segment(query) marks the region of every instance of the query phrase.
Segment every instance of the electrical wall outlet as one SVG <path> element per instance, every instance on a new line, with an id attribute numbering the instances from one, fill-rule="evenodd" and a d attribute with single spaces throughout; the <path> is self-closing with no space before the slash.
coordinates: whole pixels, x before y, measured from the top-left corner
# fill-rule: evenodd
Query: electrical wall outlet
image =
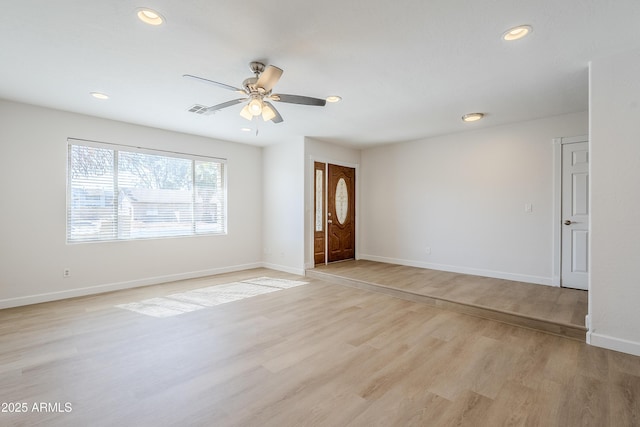
<path id="1" fill-rule="evenodd" d="M 66 278 L 70 277 L 71 274 L 70 269 L 71 268 L 64 268 L 63 273 L 63 277 Z"/>

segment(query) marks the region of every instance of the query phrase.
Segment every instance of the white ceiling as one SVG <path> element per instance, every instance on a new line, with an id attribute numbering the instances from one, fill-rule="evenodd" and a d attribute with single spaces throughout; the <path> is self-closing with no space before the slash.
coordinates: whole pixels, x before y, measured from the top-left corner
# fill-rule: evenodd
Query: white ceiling
<path id="1" fill-rule="evenodd" d="M 306 135 L 355 147 L 396 142 L 584 110 L 588 108 L 588 60 L 640 46 L 640 0 L 406 0 L 393 2 L 377 0 L 272 0 L 268 1 L 242 0 L 110 0 L 106 1 L 68 0 L 3 0 L 0 16 L 0 98 L 149 126 L 262 146 Z M 258 59 L 285 70 L 274 92 L 321 97 L 342 95 L 343 102 L 320 107 L 275 103 L 285 122 L 278 124 L 260 122 L 258 135 L 240 131 L 241 127 L 256 126 L 239 116 L 240 104 L 206 117 L 185 111 L 194 104 L 213 105 L 239 97 L 234 92 L 184 79 L 182 74 L 193 74 L 235 86 L 251 75 L 247 63 Z M 136 19 L 136 7 L 151 7 L 164 15 L 167 24 L 153 28 Z M 520 24 L 531 24 L 535 31 L 524 40 L 508 43 L 500 39 L 504 30 Z M 487 118 L 474 124 L 461 123 L 462 114 L 475 111 L 486 112 Z M 102 102 L 89 96 L 90 91 L 106 92 L 112 99 Z"/>

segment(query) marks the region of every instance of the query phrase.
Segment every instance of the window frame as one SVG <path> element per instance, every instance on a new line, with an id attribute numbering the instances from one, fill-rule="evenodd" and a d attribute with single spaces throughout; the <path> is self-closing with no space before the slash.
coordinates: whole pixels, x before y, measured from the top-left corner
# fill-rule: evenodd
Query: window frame
<path id="1" fill-rule="evenodd" d="M 67 141 L 66 200 L 65 207 L 66 211 L 65 220 L 66 244 L 76 244 L 110 242 L 121 242 L 142 240 L 182 238 L 206 236 L 226 236 L 228 232 L 228 196 L 227 183 L 228 167 L 226 158 L 209 156 L 129 145 L 112 143 L 69 137 Z M 222 206 L 220 210 L 220 231 L 198 231 L 196 216 L 192 214 L 190 232 L 183 234 L 154 235 L 131 237 L 122 237 L 120 231 L 122 227 L 119 216 L 120 203 L 119 198 L 120 187 L 118 185 L 118 159 L 120 152 L 135 153 L 187 160 L 191 161 L 191 182 L 192 200 L 190 210 L 195 213 L 196 207 L 196 162 L 206 162 L 219 164 L 220 172 L 219 180 L 221 184 L 219 190 L 221 194 Z M 114 218 L 113 222 L 114 232 L 110 238 L 99 237 L 86 239 L 72 238 L 71 231 L 71 220 L 73 204 L 72 154 L 72 146 L 86 147 L 113 151 L 113 212 Z"/>

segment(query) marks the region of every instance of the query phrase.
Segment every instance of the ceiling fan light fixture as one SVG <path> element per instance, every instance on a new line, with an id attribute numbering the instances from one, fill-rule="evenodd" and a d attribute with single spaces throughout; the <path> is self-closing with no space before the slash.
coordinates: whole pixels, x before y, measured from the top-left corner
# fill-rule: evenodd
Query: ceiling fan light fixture
<path id="1" fill-rule="evenodd" d="M 163 16 L 157 12 L 151 9 L 147 8 L 141 8 L 137 10 L 137 17 L 143 22 L 150 25 L 157 26 L 162 24 L 166 21 Z"/>
<path id="2" fill-rule="evenodd" d="M 265 122 L 271 120 L 276 117 L 276 113 L 274 111 L 270 106 L 265 104 L 262 109 L 262 117 Z"/>
<path id="3" fill-rule="evenodd" d="M 335 95 L 331 95 L 333 96 L 328 96 L 326 99 L 327 102 L 332 103 L 336 103 L 341 101 L 342 99 L 342 97 Z"/>
<path id="4" fill-rule="evenodd" d="M 465 122 L 474 122 L 479 120 L 483 118 L 484 117 L 484 113 L 469 113 L 462 116 L 462 120 Z"/>
<path id="5" fill-rule="evenodd" d="M 258 116 L 262 114 L 263 106 L 262 102 L 259 98 L 255 97 L 249 102 L 248 106 L 250 114 L 254 116 Z"/>
<path id="6" fill-rule="evenodd" d="M 248 103 L 247 106 L 246 104 L 242 110 L 241 109 L 240 115 L 244 118 L 250 121 L 254 118 L 253 114 L 250 111 Z"/>
<path id="7" fill-rule="evenodd" d="M 521 39 L 531 33 L 533 29 L 530 25 L 519 25 L 521 26 L 514 27 L 504 32 L 502 36 L 503 40 L 508 41 L 513 41 Z"/>

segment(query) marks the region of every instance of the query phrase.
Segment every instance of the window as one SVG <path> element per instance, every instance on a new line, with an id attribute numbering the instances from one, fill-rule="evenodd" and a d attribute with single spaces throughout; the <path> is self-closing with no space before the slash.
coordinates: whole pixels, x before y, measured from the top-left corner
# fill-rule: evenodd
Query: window
<path id="1" fill-rule="evenodd" d="M 70 139 L 68 144 L 67 221 L 67 242 L 139 239 L 204 234 L 226 234 L 226 207 L 225 160 L 177 153 L 172 153 L 101 143 L 97 143 Z"/>

